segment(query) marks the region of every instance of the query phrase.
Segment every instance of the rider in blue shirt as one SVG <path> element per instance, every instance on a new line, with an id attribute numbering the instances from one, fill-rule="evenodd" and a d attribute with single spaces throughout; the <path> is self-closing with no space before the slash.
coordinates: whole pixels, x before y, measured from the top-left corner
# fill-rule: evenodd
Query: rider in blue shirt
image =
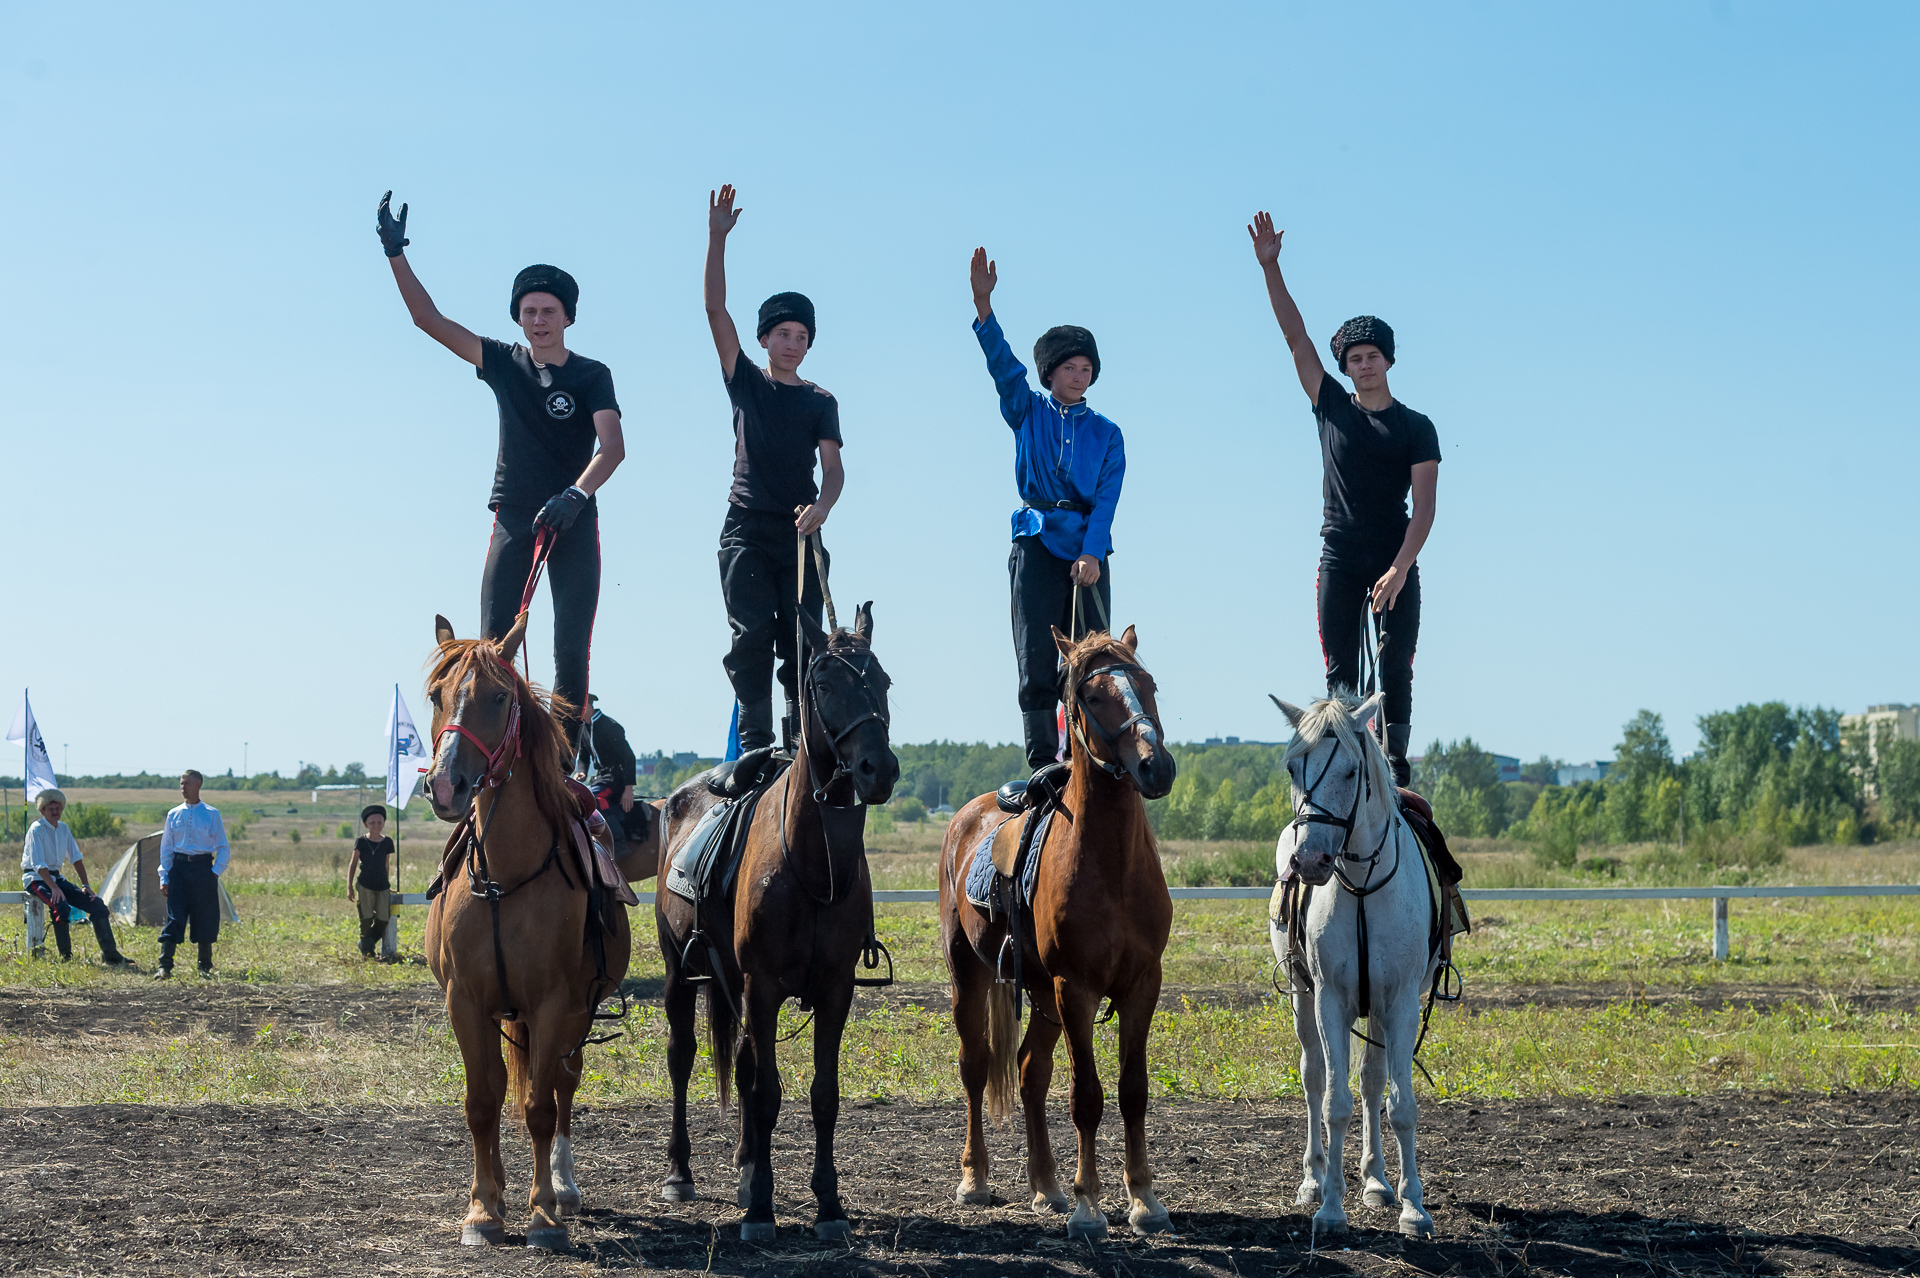
<path id="1" fill-rule="evenodd" d="M 997 266 L 978 248 L 972 259 L 971 281 L 977 316 L 974 328 L 998 390 L 1002 415 L 1016 436 L 1015 479 L 1022 505 L 1012 515 L 1011 585 L 1013 634 L 1019 673 L 1019 698 L 1027 763 L 1036 770 L 1054 761 L 1060 751 L 1055 712 L 1061 695 L 1053 627 L 1076 636 L 1105 622 L 1111 611 L 1110 580 L 1111 528 L 1125 473 L 1124 443 L 1118 426 L 1085 404 L 1085 392 L 1099 374 L 1099 355 L 1091 332 L 1075 326 L 1057 326 L 1041 336 L 1033 353 L 1045 394 L 1034 391 L 991 310 L 990 295 L 997 282 Z M 1072 614 L 1075 585 L 1088 597 L 1077 624 Z"/>

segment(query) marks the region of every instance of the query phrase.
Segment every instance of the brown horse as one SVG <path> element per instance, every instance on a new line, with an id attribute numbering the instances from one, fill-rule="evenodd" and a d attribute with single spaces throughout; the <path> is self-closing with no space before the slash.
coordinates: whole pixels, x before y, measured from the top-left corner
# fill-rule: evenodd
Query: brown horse
<path id="1" fill-rule="evenodd" d="M 1130 626 L 1119 640 L 1099 631 L 1076 643 L 1053 631 L 1065 663 L 1071 742 L 1071 778 L 1045 841 L 1030 911 L 1022 910 L 1021 974 L 1034 1011 L 1018 1049 L 1019 1089 L 1026 1117 L 1028 1179 L 1035 1211 L 1066 1211 L 1070 1202 L 1059 1188 L 1045 1112 L 1056 1044 L 1064 1028 L 1069 1046 L 1071 1117 L 1079 1136 L 1070 1237 L 1098 1238 L 1108 1233 L 1093 1142 L 1105 1102 L 1092 1051 L 1095 1013 L 1103 995 L 1119 1015 L 1119 1098 L 1125 1132 L 1125 1181 L 1135 1233 L 1168 1230 L 1169 1216 L 1154 1194 L 1144 1130 L 1148 1085 L 1146 1044 L 1161 985 L 1161 958 L 1171 927 L 1171 904 L 1143 800 L 1170 792 L 1175 762 L 1162 742 L 1153 679 L 1136 661 L 1137 632 Z M 967 1135 L 956 1202 L 981 1205 L 991 1202 L 982 1109 L 983 1090 L 996 1122 L 1012 1111 L 1017 1014 L 1012 983 L 995 979 L 1009 924 L 1004 912 L 994 919 L 969 901 L 963 887 L 968 864 L 983 836 L 1007 818 L 988 794 L 969 802 L 951 821 L 941 856 L 940 899 L 943 946 L 951 977 L 961 1079 L 967 1094 Z M 998 838 L 1016 838 L 1031 813 L 1018 817 Z"/>
<path id="2" fill-rule="evenodd" d="M 458 824 L 441 868 L 443 886 L 428 912 L 425 945 L 430 967 L 446 993 L 448 1015 L 462 1054 L 467 1086 L 465 1109 L 473 1143 L 475 1170 L 461 1241 L 472 1245 L 505 1241 L 504 1175 L 499 1146 L 502 1105 L 509 1085 L 532 1142 L 534 1171 L 527 1246 L 564 1249 L 569 1238 L 561 1217 L 581 1205 L 572 1170 L 570 1119 L 591 1019 L 600 998 L 617 990 L 629 964 L 630 938 L 626 909 L 584 878 L 573 855 L 570 824 L 581 811 L 565 783 L 565 739 L 551 712 L 552 702 L 520 678 L 510 665 L 528 622 L 523 612 L 504 640 L 457 640 L 445 618 L 436 618 L 437 648 L 428 685 L 436 747 L 424 790 L 437 817 Z"/>
<path id="3" fill-rule="evenodd" d="M 814 1231 L 819 1238 L 847 1238 L 852 1231 L 839 1195 L 832 1145 L 839 1108 L 839 1052 L 855 986 L 855 966 L 871 927 L 872 896 L 863 840 L 865 805 L 887 802 L 900 770 L 888 741 L 887 677 L 871 650 L 871 603 L 858 609 L 855 629 L 827 634 L 803 612 L 810 652 L 802 683 L 801 738 L 793 764 L 757 804 L 731 894 L 707 898 L 699 907 L 659 885 L 655 913 L 666 972 L 664 999 L 669 1026 L 668 1065 L 675 1092 L 664 1200 L 694 1199 L 685 1097 L 696 1053 L 695 1002 L 701 984 L 708 990 L 709 1033 L 722 1111 L 727 1107 L 729 1065 L 737 1059 L 741 1135 L 735 1153 L 743 1240 L 766 1241 L 776 1236 L 770 1144 L 782 1097 L 775 1052 L 777 1009 L 790 997 L 814 1012 L 811 1103 L 816 1139 L 812 1187 L 818 1207 Z M 715 800 L 701 775 L 675 792 L 667 801 L 668 833 L 663 868 Z"/>

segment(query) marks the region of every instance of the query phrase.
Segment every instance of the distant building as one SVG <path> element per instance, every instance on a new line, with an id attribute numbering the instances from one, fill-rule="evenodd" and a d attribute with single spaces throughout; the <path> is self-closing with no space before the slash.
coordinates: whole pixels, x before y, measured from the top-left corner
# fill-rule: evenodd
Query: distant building
<path id="1" fill-rule="evenodd" d="M 1562 786 L 1568 786 L 1587 781 L 1598 781 L 1604 779 L 1612 766 L 1612 760 L 1598 760 L 1561 767 L 1555 771 L 1555 784 Z"/>
<path id="2" fill-rule="evenodd" d="M 1878 765 L 1878 744 L 1883 740 L 1920 740 L 1920 705 L 1889 703 L 1869 706 L 1865 714 L 1843 715 L 1840 722 L 1843 733 L 1863 729 L 1870 761 Z M 1867 787 L 1870 797 L 1877 797 L 1876 788 L 1870 782 Z"/>
<path id="3" fill-rule="evenodd" d="M 675 769 L 681 769 L 698 762 L 701 756 L 696 752 L 684 751 L 674 753 L 671 761 Z"/>
<path id="4" fill-rule="evenodd" d="M 1277 742 L 1246 740 L 1236 736 L 1208 737 L 1201 744 L 1205 746 L 1235 746 L 1242 745 L 1267 747 L 1282 744 Z"/>
<path id="5" fill-rule="evenodd" d="M 1519 759 L 1515 757 L 1493 754 L 1492 757 L 1498 766 L 1498 779 L 1502 782 L 1521 781 L 1521 764 Z"/>

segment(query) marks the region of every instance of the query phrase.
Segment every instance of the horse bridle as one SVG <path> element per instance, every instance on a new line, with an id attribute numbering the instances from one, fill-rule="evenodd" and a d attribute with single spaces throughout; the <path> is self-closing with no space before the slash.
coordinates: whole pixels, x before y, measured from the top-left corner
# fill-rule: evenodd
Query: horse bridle
<path id="1" fill-rule="evenodd" d="M 1325 811 L 1312 810 L 1315 791 L 1325 780 L 1341 751 L 1339 739 L 1335 737 L 1329 758 L 1320 775 L 1303 791 L 1292 825 L 1326 824 L 1340 828 L 1344 833 L 1334 857 L 1366 865 L 1370 876 L 1392 830 L 1391 818 L 1384 825 L 1380 841 L 1372 853 L 1365 856 L 1353 856 L 1348 850 L 1359 808 L 1364 798 L 1370 797 L 1371 775 L 1364 759 L 1356 761 L 1361 783 L 1355 788 L 1352 805 L 1344 819 Z M 1335 873 L 1344 887 L 1358 895 L 1366 895 L 1386 882 L 1371 888 L 1354 886 L 1336 866 Z"/>
<path id="2" fill-rule="evenodd" d="M 808 750 L 808 772 L 815 802 L 823 807 L 848 808 L 863 806 L 857 799 L 847 805 L 828 802 L 827 791 L 837 782 L 851 775 L 851 766 L 838 755 L 841 743 L 857 729 L 869 722 L 877 721 L 890 732 L 890 717 L 885 696 L 875 691 L 870 683 L 873 655 L 870 648 L 860 651 L 858 663 L 842 651 L 827 647 L 809 664 L 802 684 L 808 717 L 816 722 L 832 747 L 835 763 L 832 773 L 823 781 L 819 778 L 813 752 Z M 836 731 L 825 719 L 819 708 L 818 681 L 820 670 L 829 659 L 837 661 L 852 671 L 864 701 L 863 712 Z"/>
<path id="3" fill-rule="evenodd" d="M 478 735 L 451 717 L 435 736 L 436 755 L 442 738 L 450 731 L 464 737 L 480 750 L 488 764 L 482 782 L 484 788 L 498 788 L 510 773 L 513 764 L 521 755 L 521 707 L 518 692 L 518 677 L 510 664 L 504 663 L 514 683 L 511 707 L 506 728 L 498 745 L 490 748 Z"/>
<path id="4" fill-rule="evenodd" d="M 1103 759 L 1094 754 L 1081 723 L 1082 718 L 1091 723 L 1111 751 L 1117 755 L 1119 738 L 1136 725 L 1144 724 L 1152 735 L 1153 744 L 1157 744 L 1161 729 L 1156 719 L 1147 711 L 1131 676 L 1148 672 L 1134 663 L 1115 662 L 1095 669 L 1074 680 L 1072 693 L 1076 712 L 1071 724 L 1073 733 L 1090 761 L 1116 779 L 1127 772 L 1121 764 Z M 1090 681 L 1103 675 L 1111 676 L 1115 681 L 1121 701 L 1129 712 L 1129 717 L 1112 730 L 1106 728 L 1085 704 L 1084 688 Z"/>

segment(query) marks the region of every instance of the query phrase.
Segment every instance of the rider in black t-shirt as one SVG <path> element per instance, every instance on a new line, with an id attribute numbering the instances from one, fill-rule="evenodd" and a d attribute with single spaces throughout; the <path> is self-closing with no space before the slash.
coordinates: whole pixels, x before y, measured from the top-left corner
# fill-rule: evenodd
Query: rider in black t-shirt
<path id="1" fill-rule="evenodd" d="M 723 596 L 734 638 L 724 664 L 740 706 L 739 737 L 743 752 L 773 744 L 771 688 L 776 654 L 787 704 L 786 743 L 790 749 L 797 735 L 797 675 L 795 654 L 796 536 L 820 529 L 839 497 L 844 479 L 837 402 L 827 391 L 798 377 L 797 370 L 816 337 L 814 307 L 801 293 L 780 293 L 760 307 L 756 336 L 770 358 L 765 371 L 748 360 L 726 306 L 724 241 L 743 210 L 734 209 L 735 189 L 725 185 L 710 201 L 709 242 L 705 276 L 705 306 L 733 409 L 735 463 L 727 517 L 721 530 L 719 563 Z M 804 605 L 817 619 L 822 605 L 817 573 L 809 567 Z M 816 450 L 820 463 L 820 486 L 813 481 Z"/>
<path id="2" fill-rule="evenodd" d="M 527 267 L 515 279 L 509 313 L 525 333 L 526 345 L 482 338 L 440 314 L 404 256 L 407 207 L 395 219 L 389 208 L 390 191 L 378 206 L 377 229 L 402 296 L 416 325 L 474 367 L 496 396 L 499 416 L 499 448 L 489 507 L 496 516 L 481 586 L 481 627 L 485 636 L 498 639 L 512 627 L 532 565 L 537 531 L 549 529 L 552 545 L 546 568 L 554 608 L 554 693 L 566 702 L 570 741 L 588 694 L 589 652 L 600 578 L 596 493 L 625 457 L 619 407 L 607 366 L 567 350 L 563 334 L 575 320 L 578 286 L 568 273 L 546 264 Z"/>
<path id="3" fill-rule="evenodd" d="M 1330 346 L 1340 372 L 1354 382 L 1351 396 L 1326 372 L 1278 267 L 1281 237 L 1268 213 L 1260 212 L 1249 230 L 1276 317 L 1292 354 L 1301 385 L 1314 405 L 1323 458 L 1323 549 L 1317 582 L 1319 625 L 1329 689 L 1356 689 L 1369 600 L 1381 633 L 1379 666 L 1384 705 L 1386 749 L 1398 786 L 1408 785 L 1412 665 L 1419 629 L 1420 583 L 1417 560 L 1433 525 L 1440 452 L 1432 420 L 1398 403 L 1388 390 L 1387 373 L 1395 358 L 1392 328 L 1371 315 L 1349 320 L 1333 337 Z M 1412 515 L 1404 504 L 1411 490 Z"/>

